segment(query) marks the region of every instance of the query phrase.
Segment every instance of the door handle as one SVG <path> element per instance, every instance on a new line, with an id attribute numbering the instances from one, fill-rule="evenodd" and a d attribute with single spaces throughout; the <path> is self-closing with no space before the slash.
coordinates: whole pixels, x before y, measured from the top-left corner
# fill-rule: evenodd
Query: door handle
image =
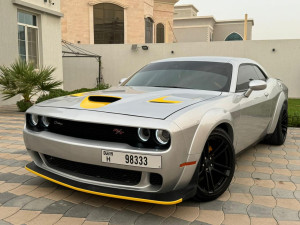
<path id="1" fill-rule="evenodd" d="M 267 97 L 269 96 L 269 93 L 268 94 L 267 92 L 263 94 Z"/>

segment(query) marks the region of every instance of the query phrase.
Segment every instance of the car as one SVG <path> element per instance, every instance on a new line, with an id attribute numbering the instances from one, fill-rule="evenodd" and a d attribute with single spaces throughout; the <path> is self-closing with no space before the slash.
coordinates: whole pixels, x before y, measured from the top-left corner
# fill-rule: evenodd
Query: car
<path id="1" fill-rule="evenodd" d="M 116 87 L 92 92 L 75 94 L 45 101 L 35 105 L 26 111 L 26 124 L 24 128 L 24 141 L 29 154 L 34 161 L 25 166 L 32 173 L 56 183 L 76 190 L 102 196 L 167 205 L 176 204 L 190 198 L 200 201 L 210 201 L 218 198 L 228 187 L 235 171 L 235 155 L 261 141 L 275 145 L 282 145 L 286 138 L 288 121 L 287 110 L 288 89 L 280 80 L 269 77 L 261 66 L 253 60 L 242 58 L 220 57 L 186 57 L 166 59 L 150 63 Z"/>

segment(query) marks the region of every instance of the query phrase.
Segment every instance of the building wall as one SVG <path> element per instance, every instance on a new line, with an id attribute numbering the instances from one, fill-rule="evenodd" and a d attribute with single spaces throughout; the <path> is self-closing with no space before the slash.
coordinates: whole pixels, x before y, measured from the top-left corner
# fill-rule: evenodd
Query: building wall
<path id="1" fill-rule="evenodd" d="M 174 39 L 174 36 L 173 31 L 174 33 L 173 25 L 174 5 L 161 2 L 155 2 L 154 7 L 154 20 L 155 24 L 154 29 L 154 35 L 156 35 L 156 25 L 160 23 L 164 24 L 165 30 L 165 43 L 172 43 Z M 156 40 L 156 36 L 155 39 L 153 40 Z"/>
<path id="2" fill-rule="evenodd" d="M 238 33 L 243 39 L 244 37 L 244 22 L 240 22 L 238 23 L 216 23 L 214 27 L 213 37 L 213 41 L 224 41 L 228 35 L 229 35 L 234 32 Z M 252 40 L 252 22 L 248 22 L 248 29 L 247 40 Z"/>
<path id="3" fill-rule="evenodd" d="M 144 18 L 149 17 L 154 20 L 165 21 L 166 24 L 168 20 L 172 26 L 174 9 L 174 5 L 177 0 L 165 0 L 161 1 L 147 0 L 61 0 L 61 9 L 64 14 L 64 18 L 62 20 L 62 38 L 72 43 L 93 44 L 94 42 L 93 5 L 101 3 L 112 3 L 121 6 L 124 10 L 124 28 L 125 32 L 124 35 L 125 43 L 145 43 L 145 23 Z M 169 35 L 168 36 L 171 43 L 173 40 L 173 36 Z"/>
<path id="4" fill-rule="evenodd" d="M 208 26 L 199 26 L 197 27 L 187 27 L 175 28 L 174 31 L 176 38 L 178 42 L 208 42 L 209 40 L 209 30 L 210 30 Z"/>
<path id="5" fill-rule="evenodd" d="M 195 7 L 191 5 L 186 5 L 188 6 L 176 6 L 174 10 L 174 18 L 180 18 L 189 17 L 193 17 L 197 16 L 198 11 Z"/>
<path id="6" fill-rule="evenodd" d="M 247 41 L 225 42 L 209 42 L 162 44 L 149 44 L 149 50 L 145 51 L 140 48 L 136 51 L 131 50 L 131 45 L 79 45 L 83 48 L 93 52 L 102 56 L 102 72 L 104 77 L 104 81 L 112 85 L 117 85 L 120 79 L 131 75 L 148 63 L 152 61 L 172 57 L 195 56 L 221 56 L 244 57 L 255 60 L 263 66 L 267 72 L 269 76 L 281 79 L 289 87 L 289 96 L 295 98 L 300 98 L 300 89 L 297 81 L 300 79 L 300 40 L 274 40 L 270 41 Z M 74 59 L 73 63 L 64 61 L 64 71 L 73 71 L 73 74 L 67 73 L 71 76 L 77 76 L 75 71 L 72 69 L 75 64 L 78 68 L 86 68 L 85 70 L 77 70 L 78 76 L 84 76 L 84 79 L 72 79 L 70 89 L 74 89 L 83 87 L 87 87 L 87 84 L 92 85 L 88 82 L 95 80 L 99 71 L 94 68 L 89 69 L 84 62 Z M 275 52 L 271 51 L 275 48 Z"/>
<path id="7" fill-rule="evenodd" d="M 51 13 L 56 13 L 59 15 L 60 4 L 59 0 L 55 0 L 55 5 L 51 5 L 48 3 L 44 3 L 44 0 L 0 0 L 0 29 L 5 32 L 1 32 L 0 39 L 1 46 L 0 55 L 0 65 L 4 65 L 8 66 L 15 61 L 19 57 L 18 52 L 18 36 L 17 13 L 18 9 L 22 9 L 23 11 L 27 11 L 37 15 L 39 31 L 39 50 L 40 66 L 47 65 L 55 67 L 57 68 L 53 75 L 56 80 L 63 80 L 62 67 L 62 58 L 61 35 L 60 17 L 52 15 Z M 7 101 L 3 101 L 0 93 L 0 105 L 14 104 L 21 97 L 17 97 Z M 26 4 L 30 2 L 30 6 Z"/>
<path id="8" fill-rule="evenodd" d="M 184 18 L 174 19 L 174 31 L 177 42 L 209 42 L 210 40 L 210 33 L 213 32 L 213 28 L 215 23 L 215 20 L 211 17 L 199 17 L 197 18 Z"/>

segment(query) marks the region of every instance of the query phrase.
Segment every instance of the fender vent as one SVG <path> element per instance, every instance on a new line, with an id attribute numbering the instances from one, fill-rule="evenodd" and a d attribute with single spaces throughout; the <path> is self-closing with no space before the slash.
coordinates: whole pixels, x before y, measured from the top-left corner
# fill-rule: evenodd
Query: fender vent
<path id="1" fill-rule="evenodd" d="M 101 102 L 112 103 L 117 101 L 121 99 L 120 97 L 104 96 L 89 96 L 88 99 L 89 101 L 94 102 Z"/>

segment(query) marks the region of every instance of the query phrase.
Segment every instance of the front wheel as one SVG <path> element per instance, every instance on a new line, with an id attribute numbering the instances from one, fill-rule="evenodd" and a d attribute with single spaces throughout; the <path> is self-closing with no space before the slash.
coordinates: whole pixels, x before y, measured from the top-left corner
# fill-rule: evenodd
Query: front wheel
<path id="1" fill-rule="evenodd" d="M 194 198 L 199 201 L 209 201 L 213 200 L 217 198 L 224 193 L 230 184 L 234 173 L 235 167 L 235 154 L 234 149 L 231 138 L 229 136 L 223 129 L 216 128 L 210 135 L 206 143 L 201 156 L 199 163 L 197 190 L 196 194 Z"/>

